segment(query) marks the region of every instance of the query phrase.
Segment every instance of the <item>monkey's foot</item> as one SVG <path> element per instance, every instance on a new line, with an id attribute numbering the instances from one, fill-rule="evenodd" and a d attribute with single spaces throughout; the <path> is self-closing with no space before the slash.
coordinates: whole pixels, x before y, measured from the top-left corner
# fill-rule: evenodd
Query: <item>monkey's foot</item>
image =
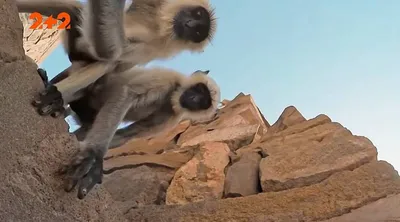
<path id="1" fill-rule="evenodd" d="M 47 72 L 43 69 L 39 68 L 38 70 L 37 68 L 37 71 L 45 87 L 47 87 L 48 83 L 49 84 Z"/>
<path id="2" fill-rule="evenodd" d="M 65 111 L 64 104 L 62 97 L 62 94 L 58 91 L 57 87 L 49 83 L 48 83 L 46 87 L 46 89 L 39 93 L 39 95 L 32 103 L 32 105 L 36 107 L 39 114 L 43 116 L 50 115 L 53 117 L 58 117 L 62 113 Z"/>
<path id="3" fill-rule="evenodd" d="M 83 199 L 92 189 L 96 184 L 101 184 L 103 176 L 103 155 L 100 154 L 93 149 L 88 148 L 81 151 L 73 158 L 70 164 L 66 166 L 61 169 L 60 173 L 66 175 L 66 181 L 64 189 L 67 192 L 71 192 L 79 182 L 77 198 Z"/>

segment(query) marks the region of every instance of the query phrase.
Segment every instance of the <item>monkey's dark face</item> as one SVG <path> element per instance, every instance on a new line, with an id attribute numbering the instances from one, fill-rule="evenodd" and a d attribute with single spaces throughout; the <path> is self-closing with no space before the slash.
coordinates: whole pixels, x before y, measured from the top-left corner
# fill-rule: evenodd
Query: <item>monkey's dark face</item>
<path id="1" fill-rule="evenodd" d="M 198 84 L 192 86 L 184 91 L 180 98 L 180 103 L 182 107 L 187 109 L 191 111 L 194 111 L 205 110 L 212 106 L 212 100 L 209 89 L 206 85 L 202 83 L 198 83 Z"/>
<path id="2" fill-rule="evenodd" d="M 211 26 L 211 15 L 204 7 L 198 6 L 196 7 L 188 7 L 184 8 L 178 12 L 174 18 L 174 22 L 173 26 L 176 36 L 181 39 L 191 41 L 195 43 L 199 43 L 205 40 L 209 37 Z"/>

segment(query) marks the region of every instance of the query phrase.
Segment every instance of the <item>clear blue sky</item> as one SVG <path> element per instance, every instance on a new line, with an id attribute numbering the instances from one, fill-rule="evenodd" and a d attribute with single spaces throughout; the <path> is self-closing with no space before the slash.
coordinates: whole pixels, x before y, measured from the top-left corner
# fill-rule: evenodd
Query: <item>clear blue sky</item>
<path id="1" fill-rule="evenodd" d="M 400 126 L 400 88 L 400 1 L 396 0 L 379 1 L 365 0 L 337 0 L 333 1 L 303 0 L 286 0 L 274 1 L 264 0 L 230 1 L 212 0 L 218 19 L 218 30 L 213 42 L 203 54 L 196 55 L 184 53 L 172 60 L 152 63 L 176 69 L 186 73 L 199 69 L 209 69 L 213 78 L 220 84 L 223 98 L 231 99 L 240 92 L 250 93 L 270 123 L 274 123 L 284 108 L 290 105 L 295 105 L 306 118 L 312 118 L 321 113 L 327 114 L 333 121 L 339 122 L 355 134 L 366 136 L 377 146 L 380 158 L 388 161 L 394 165 L 396 169 L 400 170 L 400 139 L 398 127 Z M 66 68 L 70 63 L 60 46 L 41 65 L 52 76 Z"/>

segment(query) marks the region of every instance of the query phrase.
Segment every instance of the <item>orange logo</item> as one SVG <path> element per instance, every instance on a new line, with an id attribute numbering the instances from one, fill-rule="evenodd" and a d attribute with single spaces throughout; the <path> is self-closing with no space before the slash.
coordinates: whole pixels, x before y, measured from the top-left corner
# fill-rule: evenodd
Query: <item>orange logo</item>
<path id="1" fill-rule="evenodd" d="M 56 28 L 59 29 L 70 29 L 70 16 L 68 13 L 64 12 L 62 12 L 57 15 L 57 19 L 53 18 L 53 16 L 52 15 L 47 18 L 42 25 L 43 17 L 40 13 L 36 12 L 30 14 L 29 19 L 35 20 L 33 24 L 28 28 L 31 29 L 42 29 L 44 28 L 43 25 L 47 25 L 46 26 L 47 29 L 51 29 L 57 24 L 57 20 L 61 20 L 63 22 Z"/>

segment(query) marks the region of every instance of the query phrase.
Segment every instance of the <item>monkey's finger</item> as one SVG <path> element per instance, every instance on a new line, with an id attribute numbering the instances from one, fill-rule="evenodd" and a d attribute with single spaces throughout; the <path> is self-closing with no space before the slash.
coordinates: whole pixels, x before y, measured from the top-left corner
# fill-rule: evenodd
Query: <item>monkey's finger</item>
<path id="1" fill-rule="evenodd" d="M 41 100 L 39 99 L 34 99 L 31 104 L 36 107 L 42 104 Z"/>
<path id="2" fill-rule="evenodd" d="M 87 158 L 86 158 L 78 165 L 74 167 L 74 170 L 72 170 L 70 176 L 72 177 L 70 178 L 78 179 L 78 180 L 82 178 L 87 174 L 88 174 L 93 166 L 95 160 L 94 159 L 94 158 L 89 157 Z"/>
<path id="3" fill-rule="evenodd" d="M 64 184 L 64 189 L 66 192 L 70 192 L 74 189 L 78 182 L 78 180 L 71 179 L 67 179 Z"/>
<path id="4" fill-rule="evenodd" d="M 39 68 L 38 70 L 37 68 L 37 73 L 38 73 L 41 79 L 44 84 L 45 88 L 48 84 L 48 77 L 47 72 L 43 69 Z"/>
<path id="5" fill-rule="evenodd" d="M 103 171 L 103 167 L 102 162 L 96 162 L 85 177 L 80 181 L 80 184 L 78 190 L 78 197 L 79 199 L 83 199 L 94 187 L 96 184 L 100 184 L 102 183 Z"/>
<path id="6" fill-rule="evenodd" d="M 51 112 L 51 116 L 54 118 L 58 118 L 63 112 L 64 114 L 65 109 L 63 107 L 61 108 L 57 109 L 59 110 L 55 110 L 52 114 Z"/>
<path id="7" fill-rule="evenodd" d="M 39 108 L 38 111 L 39 115 L 46 116 L 52 113 L 53 111 L 53 109 L 51 105 L 46 105 L 44 106 Z"/>
<path id="8" fill-rule="evenodd" d="M 60 104 L 54 104 L 54 103 L 50 105 L 47 105 L 40 107 L 38 111 L 40 115 L 50 115 L 54 117 L 53 115 L 58 112 L 59 112 L 64 109 L 62 105 L 61 106 L 60 108 Z"/>

